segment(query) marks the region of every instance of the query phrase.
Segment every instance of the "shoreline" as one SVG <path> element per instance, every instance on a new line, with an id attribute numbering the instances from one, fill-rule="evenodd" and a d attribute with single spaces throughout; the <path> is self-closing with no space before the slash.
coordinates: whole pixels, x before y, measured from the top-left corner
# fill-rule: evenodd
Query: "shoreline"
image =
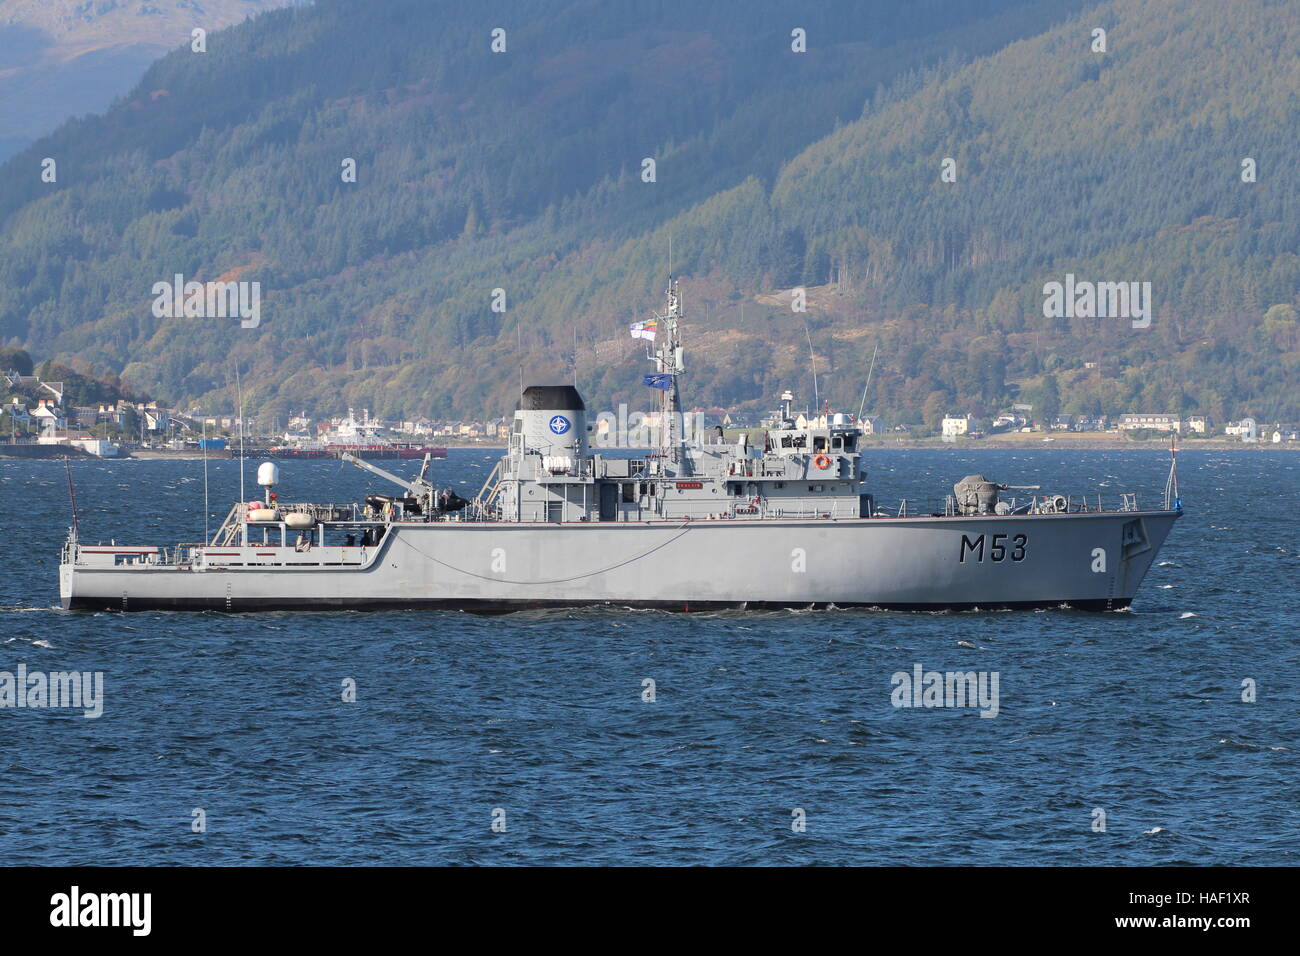
<path id="1" fill-rule="evenodd" d="M 1042 438 L 969 439 L 947 442 L 937 439 L 866 440 L 858 446 L 862 453 L 875 451 L 938 450 L 965 451 L 993 450 L 1140 451 L 1167 452 L 1170 444 L 1162 440 L 1137 441 L 1113 438 L 1082 439 L 1074 436 L 1046 441 Z M 0 444 L 0 461 L 58 460 L 66 456 L 78 460 L 117 461 L 130 460 L 144 461 L 171 460 L 175 461 L 236 460 L 239 454 L 229 449 L 211 451 L 206 455 L 187 450 L 127 449 L 116 458 L 99 458 L 79 449 L 59 449 L 40 454 L 9 455 Z M 1247 452 L 1274 450 L 1300 452 L 1300 442 L 1265 442 L 1245 443 L 1238 440 L 1216 439 L 1195 439 L 1179 445 L 1180 452 L 1201 450 Z M 504 453 L 508 448 L 504 444 L 447 444 L 448 451 L 473 450 Z M 259 459 L 279 460 L 250 449 L 245 456 L 246 460 Z M 651 452 L 653 448 L 610 448 L 614 452 Z M 603 451 L 593 447 L 593 453 Z"/>

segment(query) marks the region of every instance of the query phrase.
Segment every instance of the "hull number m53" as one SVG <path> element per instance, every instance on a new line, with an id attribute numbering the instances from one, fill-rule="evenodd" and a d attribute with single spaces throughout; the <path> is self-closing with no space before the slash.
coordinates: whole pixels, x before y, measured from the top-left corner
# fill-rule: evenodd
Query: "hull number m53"
<path id="1" fill-rule="evenodd" d="M 1017 562 L 1024 560 L 1027 546 L 1027 535 L 1023 534 L 1010 535 L 1006 534 L 980 535 L 973 537 L 963 534 L 959 554 L 959 563 L 966 563 L 968 559 L 974 562 L 984 562 L 986 559 L 993 562 L 1001 562 L 1007 559 Z"/>

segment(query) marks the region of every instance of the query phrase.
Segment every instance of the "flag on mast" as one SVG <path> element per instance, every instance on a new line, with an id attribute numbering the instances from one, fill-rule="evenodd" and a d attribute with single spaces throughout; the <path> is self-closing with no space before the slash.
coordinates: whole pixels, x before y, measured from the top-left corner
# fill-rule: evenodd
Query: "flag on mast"
<path id="1" fill-rule="evenodd" d="M 668 373 L 654 373 L 643 376 L 643 384 L 650 387 L 666 391 L 672 388 L 673 380 L 672 374 Z"/>
<path id="2" fill-rule="evenodd" d="M 630 328 L 632 338 L 641 338 L 654 341 L 658 330 L 658 323 L 657 318 L 653 318 L 646 320 L 633 323 Z"/>

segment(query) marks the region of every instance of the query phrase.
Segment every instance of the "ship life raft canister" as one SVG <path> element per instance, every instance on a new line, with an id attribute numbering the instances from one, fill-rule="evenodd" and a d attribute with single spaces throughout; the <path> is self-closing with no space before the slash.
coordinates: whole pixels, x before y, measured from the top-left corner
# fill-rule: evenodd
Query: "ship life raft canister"
<path id="1" fill-rule="evenodd" d="M 265 507 L 261 501 L 249 501 L 246 506 L 246 520 L 252 522 L 258 522 L 273 521 L 277 520 L 277 514 L 275 510 L 271 508 Z"/>

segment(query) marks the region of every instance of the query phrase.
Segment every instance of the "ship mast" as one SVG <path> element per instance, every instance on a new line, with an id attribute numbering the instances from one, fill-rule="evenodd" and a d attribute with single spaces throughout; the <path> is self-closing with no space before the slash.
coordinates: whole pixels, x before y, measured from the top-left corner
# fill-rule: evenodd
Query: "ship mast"
<path id="1" fill-rule="evenodd" d="M 680 473 L 685 474 L 685 458 L 681 448 L 683 437 L 680 432 L 681 410 L 678 376 L 683 370 L 679 323 L 682 313 L 677 281 L 670 277 L 666 295 L 667 302 L 664 313 L 654 313 L 658 321 L 658 333 L 655 354 L 656 372 L 670 376 L 669 388 L 662 390 L 660 402 L 660 455 L 668 461 L 681 467 Z"/>

